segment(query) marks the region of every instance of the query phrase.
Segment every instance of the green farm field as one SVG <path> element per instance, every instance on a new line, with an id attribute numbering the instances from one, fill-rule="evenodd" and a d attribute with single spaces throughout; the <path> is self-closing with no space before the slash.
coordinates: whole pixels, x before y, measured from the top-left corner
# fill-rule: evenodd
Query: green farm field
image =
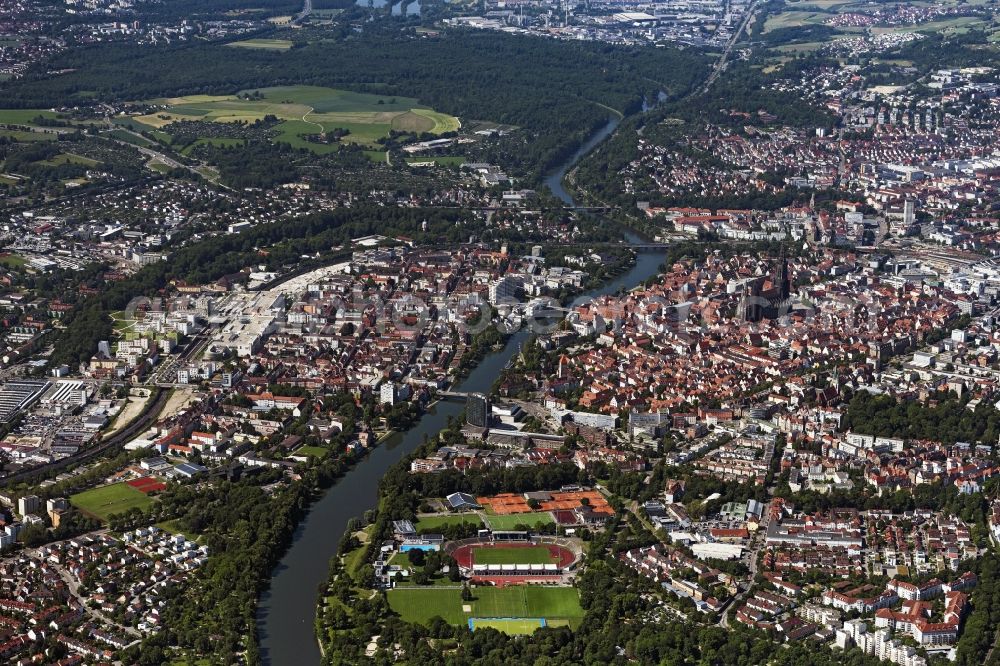
<path id="1" fill-rule="evenodd" d="M 162 110 L 133 118 L 139 123 L 168 132 L 170 123 L 185 120 L 196 120 L 212 122 L 253 122 L 271 114 L 282 121 L 277 127 L 278 135 L 275 140 L 321 153 L 339 149 L 336 144 L 320 144 L 306 141 L 304 136 L 339 129 L 349 130 L 343 141 L 371 146 L 394 130 L 438 134 L 457 130 L 461 127 L 457 118 L 423 107 L 415 98 L 367 94 L 314 86 L 282 86 L 247 91 L 225 96 L 197 95 L 149 100 L 149 103 L 165 106 Z"/>
<path id="2" fill-rule="evenodd" d="M 41 116 L 48 119 L 54 119 L 58 117 L 56 113 L 45 109 L 0 109 L 0 124 L 31 124 L 37 117 Z"/>
<path id="3" fill-rule="evenodd" d="M 38 163 L 50 166 L 57 166 L 65 164 L 72 164 L 84 166 L 95 166 L 100 163 L 96 160 L 72 153 L 61 153 L 47 160 L 44 160 Z"/>
<path id="4" fill-rule="evenodd" d="M 43 132 L 36 132 L 25 130 L 0 130 L 0 137 L 4 137 L 12 139 L 18 142 L 26 143 L 33 142 L 45 142 L 54 141 L 58 138 L 56 134 Z"/>

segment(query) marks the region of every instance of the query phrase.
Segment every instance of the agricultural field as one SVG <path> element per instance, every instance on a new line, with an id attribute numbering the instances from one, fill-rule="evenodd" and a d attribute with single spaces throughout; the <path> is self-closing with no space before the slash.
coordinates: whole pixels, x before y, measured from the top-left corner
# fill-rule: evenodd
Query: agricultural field
<path id="1" fill-rule="evenodd" d="M 51 158 L 37 163 L 49 166 L 57 166 L 67 164 L 71 164 L 89 167 L 99 165 L 98 161 L 93 159 L 72 153 L 61 153 Z"/>
<path id="2" fill-rule="evenodd" d="M 142 492 L 126 483 L 122 482 L 81 492 L 70 497 L 70 503 L 82 511 L 106 522 L 111 515 L 124 512 L 130 509 L 135 508 L 145 511 L 152 505 L 153 500 Z"/>
<path id="3" fill-rule="evenodd" d="M 26 143 L 31 142 L 45 142 L 54 141 L 58 138 L 56 134 L 45 132 L 36 132 L 25 130 L 0 130 L 0 137 L 6 137 L 18 142 Z"/>
<path id="4" fill-rule="evenodd" d="M 140 124 L 168 132 L 170 123 L 186 120 L 195 120 L 224 123 L 241 121 L 251 123 L 270 115 L 280 119 L 275 140 L 321 153 L 337 150 L 337 143 L 312 143 L 304 137 L 339 129 L 350 132 L 341 141 L 372 147 L 392 130 L 438 134 L 459 130 L 459 119 L 421 106 L 415 98 L 366 94 L 315 86 L 286 86 L 244 91 L 228 96 L 197 95 L 150 100 L 149 104 L 163 105 L 163 110 L 132 118 Z"/>
<path id="5" fill-rule="evenodd" d="M 414 158 L 405 158 L 408 165 L 420 165 L 428 162 L 432 162 L 439 166 L 460 166 L 465 163 L 465 158 L 460 156 L 428 156 L 430 157 Z"/>
<path id="6" fill-rule="evenodd" d="M 433 533 L 440 530 L 447 525 L 463 525 L 468 524 L 482 527 L 482 522 L 480 518 L 477 514 L 461 514 L 457 515 L 428 516 L 420 518 L 413 523 L 418 533 Z"/>
<path id="7" fill-rule="evenodd" d="M 143 137 L 123 129 L 116 129 L 109 132 L 109 135 L 118 140 L 135 145 L 143 147 L 150 147 L 155 145 L 153 142 Z"/>
<path id="8" fill-rule="evenodd" d="M 792 11 L 786 11 L 768 17 L 765 23 L 763 31 L 765 34 L 777 29 L 786 28 L 799 27 L 810 24 L 821 24 L 832 15 L 824 12 Z"/>
<path id="9" fill-rule="evenodd" d="M 190 155 L 190 153 L 198 147 L 204 145 L 208 145 L 218 147 L 240 147 L 245 145 L 246 140 L 237 138 L 201 138 L 189 145 L 184 147 L 180 152 L 185 155 Z"/>
<path id="10" fill-rule="evenodd" d="M 792 0 L 786 3 L 783 10 L 767 16 L 762 33 L 766 34 L 779 29 L 804 27 L 824 24 L 828 19 L 839 14 L 852 13 L 864 13 L 872 6 L 859 0 Z M 953 16 L 943 17 L 938 20 L 915 24 L 888 26 L 874 26 L 870 28 L 852 27 L 838 27 L 829 39 L 866 33 L 873 34 L 903 32 L 920 32 L 954 34 L 961 34 L 973 29 L 988 28 L 989 22 L 980 16 Z M 786 45 L 778 50 L 784 53 L 802 53 L 814 50 L 831 40 L 811 41 L 805 45 Z M 929 2 L 918 1 L 909 3 L 914 6 L 932 6 Z M 942 5 L 962 4 L 955 2 L 943 2 Z M 972 6 L 983 3 L 978 1 L 966 4 Z"/>
<path id="11" fill-rule="evenodd" d="M 527 514 L 529 513 L 504 515 L 500 516 L 496 515 L 488 515 L 487 520 L 493 530 L 515 530 L 517 525 L 525 525 L 532 527 L 551 524 L 555 522 L 551 514 L 547 512 Z"/>
<path id="12" fill-rule="evenodd" d="M 0 124 L 31 124 L 37 117 L 41 116 L 48 119 L 55 119 L 59 116 L 55 112 L 43 109 L 0 109 Z"/>
<path id="13" fill-rule="evenodd" d="M 556 562 L 546 546 L 536 546 L 509 548 L 484 546 L 473 550 L 473 564 L 547 564 Z"/>
<path id="14" fill-rule="evenodd" d="M 981 17 L 973 16 L 958 16 L 914 25 L 909 25 L 889 27 L 874 27 L 870 30 L 873 34 L 899 32 L 921 32 L 951 34 L 963 34 L 972 29 L 978 29 L 988 27 L 988 22 Z"/>
<path id="15" fill-rule="evenodd" d="M 425 624 L 438 615 L 451 624 L 458 625 L 467 623 L 470 618 L 476 618 L 477 626 L 482 626 L 478 618 L 544 618 L 549 625 L 567 624 L 575 627 L 584 614 L 580 604 L 577 589 L 570 587 L 532 586 L 527 585 L 501 588 L 489 587 L 473 587 L 473 601 L 463 602 L 460 588 L 396 588 L 386 592 L 390 607 L 406 621 Z"/>
<path id="16" fill-rule="evenodd" d="M 289 40 L 279 39 L 255 38 L 230 43 L 226 46 L 240 48 L 247 48 L 271 50 L 288 50 L 293 46 L 293 42 Z"/>

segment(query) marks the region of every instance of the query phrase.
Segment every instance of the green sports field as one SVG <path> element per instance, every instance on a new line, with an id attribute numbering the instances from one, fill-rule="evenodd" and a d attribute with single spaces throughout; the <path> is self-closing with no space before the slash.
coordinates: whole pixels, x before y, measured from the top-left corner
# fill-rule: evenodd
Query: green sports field
<path id="1" fill-rule="evenodd" d="M 305 140 L 305 136 L 340 129 L 349 131 L 341 141 L 373 147 L 392 130 L 437 134 L 458 130 L 461 124 L 457 118 L 422 106 L 417 99 L 399 96 L 358 93 L 323 87 L 302 85 L 273 87 L 242 91 L 233 95 L 197 95 L 149 100 L 150 104 L 162 105 L 164 108 L 149 114 L 132 117 L 137 123 L 168 132 L 171 123 L 187 120 L 214 122 L 253 122 L 271 114 L 282 121 L 277 127 L 276 141 L 322 153 L 338 149 L 337 144 L 314 143 Z"/>
<path id="2" fill-rule="evenodd" d="M 555 562 L 545 546 L 535 546 L 511 548 L 485 546 L 473 549 L 473 564 L 546 564 Z"/>
<path id="3" fill-rule="evenodd" d="M 294 44 L 290 40 L 278 39 L 255 38 L 234 42 L 232 42 L 226 45 L 230 47 L 249 48 L 271 50 L 277 50 L 281 51 L 290 49 Z"/>
<path id="4" fill-rule="evenodd" d="M 530 513 L 503 515 L 488 515 L 487 520 L 493 530 L 516 530 L 518 525 L 525 525 L 532 527 L 551 524 L 555 522 L 551 514 L 547 512 L 540 513 Z"/>
<path id="5" fill-rule="evenodd" d="M 74 495 L 70 497 L 70 503 L 81 510 L 98 518 L 106 522 L 109 516 L 135 508 L 145 511 L 152 505 L 153 500 L 143 493 L 123 482 L 85 491 Z"/>
<path id="6" fill-rule="evenodd" d="M 414 525 L 418 533 L 433 533 L 440 530 L 445 526 L 450 525 L 463 525 L 467 524 L 482 527 L 482 522 L 479 516 L 473 513 L 468 514 L 429 516 L 423 517 L 415 521 Z"/>
<path id="7" fill-rule="evenodd" d="M 585 613 L 580 605 L 578 591 L 574 588 L 524 585 L 503 588 L 479 587 L 473 589 L 474 601 L 463 602 L 459 588 L 398 588 L 389 590 L 387 594 L 390 607 L 408 622 L 427 624 L 434 616 L 440 616 L 450 624 L 459 625 L 467 623 L 469 618 L 544 618 L 549 626 L 567 625 L 576 627 Z M 463 611 L 463 604 L 471 607 L 469 612 Z"/>
<path id="8" fill-rule="evenodd" d="M 471 630 L 487 628 L 492 628 L 507 634 L 516 635 L 529 635 L 542 626 L 547 626 L 547 622 L 543 619 L 490 618 L 470 618 L 469 622 L 469 626 Z"/>

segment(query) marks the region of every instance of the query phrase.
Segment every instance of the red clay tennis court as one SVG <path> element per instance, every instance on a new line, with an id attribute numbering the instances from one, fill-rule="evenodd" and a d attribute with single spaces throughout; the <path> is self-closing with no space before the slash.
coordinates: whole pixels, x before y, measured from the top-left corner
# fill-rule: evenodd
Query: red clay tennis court
<path id="1" fill-rule="evenodd" d="M 522 495 L 517 494 L 506 493 L 488 497 L 480 497 L 476 500 L 481 506 L 490 508 L 495 515 L 506 515 L 522 513 L 531 513 L 532 509 Z"/>

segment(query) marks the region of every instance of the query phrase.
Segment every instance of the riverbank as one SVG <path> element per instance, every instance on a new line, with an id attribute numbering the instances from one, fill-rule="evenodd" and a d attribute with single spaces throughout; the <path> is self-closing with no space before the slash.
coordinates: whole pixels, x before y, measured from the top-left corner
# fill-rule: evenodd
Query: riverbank
<path id="1" fill-rule="evenodd" d="M 391 466 L 446 428 L 450 419 L 458 418 L 465 406 L 460 403 L 441 401 L 429 406 L 413 427 L 404 433 L 387 438 L 383 444 L 373 449 L 318 500 L 314 503 L 296 529 L 290 546 L 272 573 L 271 584 L 259 600 L 257 619 L 260 657 L 264 664 L 318 664 L 322 659 L 314 629 L 316 609 L 315 590 L 327 581 L 330 558 L 336 555 L 339 542 L 351 519 L 377 506 L 377 484 Z M 489 350 L 464 379 L 456 380 L 454 390 L 461 392 L 488 392 L 502 370 L 532 334 L 524 328 L 507 336 L 500 351 Z M 639 252 L 632 267 L 598 287 L 579 294 L 572 300 L 571 306 L 638 285 L 657 273 L 662 260 L 662 255 Z M 615 130 L 620 121 L 612 118 L 562 165 L 544 181 L 556 196 L 572 206 L 574 202 L 561 183 L 568 169 Z M 625 233 L 626 240 L 631 243 L 642 242 L 635 234 Z"/>

